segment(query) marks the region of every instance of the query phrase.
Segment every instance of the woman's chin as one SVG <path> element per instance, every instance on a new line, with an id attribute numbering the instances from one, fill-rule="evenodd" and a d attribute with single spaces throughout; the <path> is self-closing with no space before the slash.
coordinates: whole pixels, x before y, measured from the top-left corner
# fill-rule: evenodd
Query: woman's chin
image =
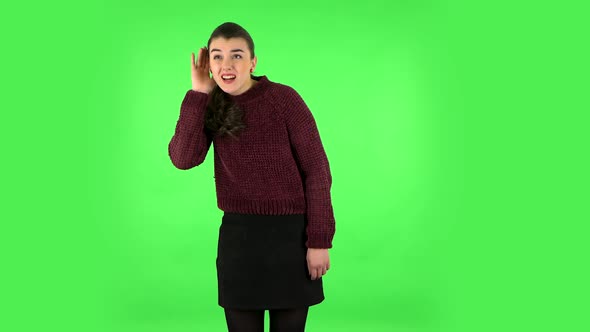
<path id="1" fill-rule="evenodd" d="M 220 89 L 226 93 L 231 94 L 235 90 L 235 86 L 233 84 L 231 85 L 226 84 L 223 82 L 216 82 Z"/>
<path id="2" fill-rule="evenodd" d="M 235 90 L 233 87 L 226 87 L 220 86 L 221 90 L 228 94 L 233 95 Z"/>
<path id="3" fill-rule="evenodd" d="M 230 83 L 222 82 L 217 82 L 216 80 L 217 85 L 219 86 L 221 90 L 228 94 L 233 95 L 238 95 L 243 93 L 244 92 L 245 84 L 240 81 L 234 81 Z M 246 90 L 248 89 L 247 87 Z"/>

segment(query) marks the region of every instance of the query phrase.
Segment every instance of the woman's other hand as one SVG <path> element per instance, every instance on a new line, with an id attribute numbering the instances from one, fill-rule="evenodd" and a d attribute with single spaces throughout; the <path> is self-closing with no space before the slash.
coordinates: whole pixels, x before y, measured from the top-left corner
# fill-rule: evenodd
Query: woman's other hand
<path id="1" fill-rule="evenodd" d="M 307 263 L 309 272 L 312 280 L 320 278 L 327 273 L 327 271 L 330 267 L 330 265 L 328 249 L 316 248 L 308 248 L 307 253 Z"/>

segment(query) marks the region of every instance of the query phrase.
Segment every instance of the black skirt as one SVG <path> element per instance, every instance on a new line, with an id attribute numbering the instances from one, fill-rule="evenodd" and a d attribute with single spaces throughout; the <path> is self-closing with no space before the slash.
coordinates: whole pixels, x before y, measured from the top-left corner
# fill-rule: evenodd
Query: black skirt
<path id="1" fill-rule="evenodd" d="M 305 307 L 317 304 L 324 300 L 322 278 L 312 280 L 307 267 L 307 249 L 305 245 L 306 237 L 306 218 L 304 214 L 288 215 L 261 215 L 230 213 L 224 212 L 219 232 L 218 249 L 216 262 L 218 285 L 218 303 L 221 307 L 237 309 L 279 309 Z"/>

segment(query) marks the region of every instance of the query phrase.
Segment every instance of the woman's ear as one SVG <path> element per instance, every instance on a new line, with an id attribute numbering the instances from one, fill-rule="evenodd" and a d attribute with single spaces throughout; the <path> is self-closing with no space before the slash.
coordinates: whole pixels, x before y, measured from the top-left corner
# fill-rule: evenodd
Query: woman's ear
<path id="1" fill-rule="evenodd" d="M 255 56 L 252 60 L 252 71 L 254 71 L 257 63 L 257 56 Z"/>

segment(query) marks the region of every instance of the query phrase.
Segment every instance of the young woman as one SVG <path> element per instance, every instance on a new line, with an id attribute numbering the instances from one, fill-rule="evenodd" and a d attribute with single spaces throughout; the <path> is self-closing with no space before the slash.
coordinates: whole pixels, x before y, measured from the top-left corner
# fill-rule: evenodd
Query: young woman
<path id="1" fill-rule="evenodd" d="M 324 301 L 322 278 L 330 267 L 328 248 L 332 248 L 335 225 L 330 193 L 332 178 L 328 162 L 313 115 L 298 93 L 291 87 L 270 81 L 267 76 L 253 76 L 257 62 L 252 37 L 238 24 L 227 22 L 214 29 L 206 47 L 200 49 L 196 63 L 193 52 L 191 56 L 192 90 L 188 90 L 182 102 L 175 132 L 169 144 L 169 155 L 173 164 L 180 169 L 191 169 L 204 161 L 212 142 L 214 146 L 214 168 L 218 207 L 224 212 L 219 231 L 217 254 L 218 304 L 224 308 L 229 332 L 263 331 L 265 310 L 269 310 L 271 331 L 304 331 L 309 307 Z"/>

